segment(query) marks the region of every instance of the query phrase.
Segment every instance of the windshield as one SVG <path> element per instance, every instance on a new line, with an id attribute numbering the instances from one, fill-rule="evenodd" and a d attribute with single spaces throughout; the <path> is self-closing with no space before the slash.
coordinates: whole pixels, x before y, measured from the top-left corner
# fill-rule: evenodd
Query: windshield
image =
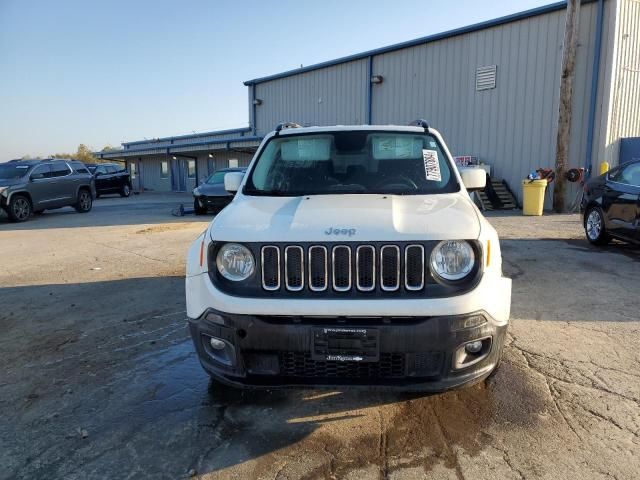
<path id="1" fill-rule="evenodd" d="M 210 176 L 209 176 L 205 182 L 207 184 L 223 184 L 224 182 L 224 178 L 227 173 L 230 173 L 227 171 L 218 171 L 220 172 L 216 172 Z"/>
<path id="2" fill-rule="evenodd" d="M 331 194 L 389 194 L 408 195 L 446 193 L 459 191 L 459 186 L 443 151 L 435 137 L 425 133 L 376 131 L 345 131 L 316 134 L 289 135 L 272 138 L 263 149 L 252 170 L 243 193 L 249 195 L 278 195 L 289 196 Z"/>
<path id="3" fill-rule="evenodd" d="M 23 177 L 32 165 L 16 164 L 9 164 L 1 165 L 0 163 L 0 178 L 5 179 L 17 179 Z"/>

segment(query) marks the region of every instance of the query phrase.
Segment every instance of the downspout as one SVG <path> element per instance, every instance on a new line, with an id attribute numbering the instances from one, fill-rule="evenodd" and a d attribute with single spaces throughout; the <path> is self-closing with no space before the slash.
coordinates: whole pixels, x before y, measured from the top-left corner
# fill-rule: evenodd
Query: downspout
<path id="1" fill-rule="evenodd" d="M 256 136 L 256 101 L 255 103 L 256 97 L 256 84 L 252 84 L 254 85 L 251 85 L 252 95 L 252 115 L 251 124 L 252 132 L 253 136 Z"/>
<path id="2" fill-rule="evenodd" d="M 373 60 L 373 55 L 368 57 L 367 71 L 367 75 L 366 79 L 367 83 L 367 91 L 366 101 L 367 103 L 366 122 L 367 126 L 372 124 L 372 89 L 373 85 L 371 81 L 372 76 Z"/>
<path id="3" fill-rule="evenodd" d="M 596 23 L 596 33 L 594 51 L 592 78 L 589 112 L 586 146 L 585 173 L 585 180 L 591 176 L 593 152 L 593 142 L 595 127 L 595 120 L 597 105 L 597 99 L 599 76 L 601 54 L 602 36 L 604 16 L 604 0 L 598 0 Z"/>

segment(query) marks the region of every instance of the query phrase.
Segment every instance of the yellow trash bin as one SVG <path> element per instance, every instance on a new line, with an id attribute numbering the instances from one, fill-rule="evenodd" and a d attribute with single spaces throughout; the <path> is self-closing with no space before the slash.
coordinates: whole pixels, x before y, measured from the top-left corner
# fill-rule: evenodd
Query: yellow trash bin
<path id="1" fill-rule="evenodd" d="M 523 215 L 540 216 L 543 214 L 543 209 L 547 182 L 546 178 L 541 180 L 524 180 L 522 184 L 523 192 Z"/>

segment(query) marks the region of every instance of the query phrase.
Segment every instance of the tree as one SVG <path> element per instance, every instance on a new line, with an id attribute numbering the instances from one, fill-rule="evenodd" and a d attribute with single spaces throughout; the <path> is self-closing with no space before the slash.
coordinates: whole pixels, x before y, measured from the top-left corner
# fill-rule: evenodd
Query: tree
<path id="1" fill-rule="evenodd" d="M 85 163 L 95 163 L 100 160 L 94 156 L 92 151 L 89 147 L 84 144 L 80 144 L 77 149 L 76 153 L 57 153 L 51 156 L 54 158 L 59 158 L 72 159 L 81 161 Z"/>

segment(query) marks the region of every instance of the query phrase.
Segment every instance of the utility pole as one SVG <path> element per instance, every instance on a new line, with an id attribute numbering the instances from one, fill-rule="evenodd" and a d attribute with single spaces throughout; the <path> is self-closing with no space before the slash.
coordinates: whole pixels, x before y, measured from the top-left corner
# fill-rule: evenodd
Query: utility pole
<path id="1" fill-rule="evenodd" d="M 572 112 L 573 84 L 574 79 L 579 27 L 580 0 L 568 0 L 567 5 L 565 31 L 563 49 L 558 125 L 555 165 L 555 183 L 553 197 L 553 207 L 555 211 L 560 213 L 565 211 L 565 172 L 568 161 Z"/>

